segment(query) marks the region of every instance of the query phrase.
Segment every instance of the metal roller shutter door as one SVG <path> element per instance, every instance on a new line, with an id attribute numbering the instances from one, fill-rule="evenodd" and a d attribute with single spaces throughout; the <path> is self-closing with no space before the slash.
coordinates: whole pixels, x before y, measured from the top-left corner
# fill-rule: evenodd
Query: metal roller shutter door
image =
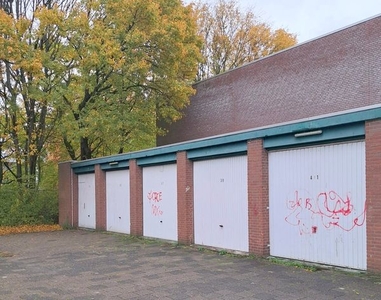
<path id="1" fill-rule="evenodd" d="M 366 207 L 365 174 L 365 145 L 364 141 L 354 142 L 324 145 L 320 146 L 270 152 L 269 157 L 270 236 L 270 255 L 319 263 L 366 270 Z"/>
<path id="2" fill-rule="evenodd" d="M 248 209 L 247 176 L 247 156 L 237 156 L 233 157 L 223 158 L 194 162 L 194 210 L 195 244 L 204 245 L 220 248 L 248 252 Z"/>
<path id="3" fill-rule="evenodd" d="M 143 232 L 144 236 L 176 241 L 178 239 L 177 230 L 177 170 L 175 164 L 168 164 L 170 165 L 152 166 L 143 168 Z"/>
<path id="4" fill-rule="evenodd" d="M 78 176 L 78 226 L 84 228 L 95 229 L 96 225 L 95 202 L 95 174 L 82 174 Z"/>
<path id="5" fill-rule="evenodd" d="M 130 191 L 129 174 L 129 170 L 118 170 L 116 171 L 110 171 L 106 173 L 106 198 L 107 204 L 106 208 L 107 216 L 107 230 L 109 231 L 130 234 Z"/>

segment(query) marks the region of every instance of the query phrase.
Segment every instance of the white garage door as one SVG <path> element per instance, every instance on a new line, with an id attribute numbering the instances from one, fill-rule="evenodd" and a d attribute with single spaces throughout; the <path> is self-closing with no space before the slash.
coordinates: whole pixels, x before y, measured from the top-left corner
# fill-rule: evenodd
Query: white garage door
<path id="1" fill-rule="evenodd" d="M 247 156 L 239 156 L 194 162 L 194 210 L 195 244 L 204 245 L 220 248 L 243 251 L 248 252 L 248 203 L 247 180 Z"/>
<path id="2" fill-rule="evenodd" d="M 146 167 L 143 168 L 143 234 L 144 236 L 176 241 L 178 239 L 177 228 L 177 172 L 175 163 L 174 164 L 166 165 Z"/>
<path id="3" fill-rule="evenodd" d="M 107 205 L 106 209 L 107 213 L 107 230 L 109 231 L 130 234 L 130 195 L 129 170 L 119 170 L 117 171 L 110 171 L 106 173 L 106 197 Z"/>
<path id="4" fill-rule="evenodd" d="M 85 228 L 95 229 L 96 225 L 95 200 L 95 174 L 82 174 L 78 176 L 78 206 L 79 204 L 78 211 L 78 226 Z"/>
<path id="5" fill-rule="evenodd" d="M 326 264 L 366 270 L 366 218 L 365 163 L 365 145 L 363 141 L 357 142 L 336 144 L 275 152 L 269 152 L 269 186 L 270 208 L 270 255 Z"/>

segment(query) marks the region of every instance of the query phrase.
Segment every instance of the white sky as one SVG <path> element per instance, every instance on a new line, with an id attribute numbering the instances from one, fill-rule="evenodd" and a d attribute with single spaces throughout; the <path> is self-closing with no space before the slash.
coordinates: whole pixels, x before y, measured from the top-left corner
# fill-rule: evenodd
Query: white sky
<path id="1" fill-rule="evenodd" d="M 242 10 L 249 8 L 264 21 L 272 26 L 273 29 L 280 28 L 286 28 L 289 32 L 297 34 L 299 43 L 312 39 L 371 17 L 381 14 L 381 0 L 237 0 Z M 207 2 L 213 2 L 213 0 L 201 0 Z M 187 0 L 184 3 L 192 2 Z"/>

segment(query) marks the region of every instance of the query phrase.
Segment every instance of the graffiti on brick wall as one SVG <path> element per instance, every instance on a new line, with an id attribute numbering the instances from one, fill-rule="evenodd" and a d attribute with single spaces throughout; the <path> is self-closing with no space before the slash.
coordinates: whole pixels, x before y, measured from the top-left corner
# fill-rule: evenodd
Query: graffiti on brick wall
<path id="1" fill-rule="evenodd" d="M 314 234 L 318 233 L 319 229 L 326 229 L 339 228 L 344 231 L 351 232 L 354 228 L 363 226 L 365 224 L 366 214 L 366 201 L 360 204 L 356 206 L 353 202 L 349 194 L 348 194 L 343 198 L 336 192 L 332 190 L 327 192 L 321 192 L 315 197 L 311 197 L 306 193 L 301 192 L 297 190 L 290 199 L 287 199 L 287 209 L 291 212 L 285 217 L 285 221 L 290 225 L 297 226 L 301 235 L 306 234 Z"/>
<path id="2" fill-rule="evenodd" d="M 157 216 L 159 216 L 163 215 L 163 211 L 161 209 L 159 204 L 162 200 L 162 192 L 160 191 L 153 191 L 151 190 L 147 195 L 147 197 L 151 206 L 151 211 L 152 215 Z"/>

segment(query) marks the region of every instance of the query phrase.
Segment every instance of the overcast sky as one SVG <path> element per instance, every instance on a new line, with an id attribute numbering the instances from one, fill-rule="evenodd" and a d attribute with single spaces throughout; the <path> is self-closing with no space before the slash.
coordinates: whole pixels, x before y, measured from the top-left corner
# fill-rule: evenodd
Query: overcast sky
<path id="1" fill-rule="evenodd" d="M 371 17 L 381 14 L 381 0 L 237 0 L 241 9 L 251 8 L 254 13 L 260 16 L 262 21 L 270 24 L 274 29 L 282 27 L 293 33 L 297 34 L 299 43 L 312 39 Z M 206 2 L 212 2 L 215 0 L 202 0 Z M 186 3 L 191 2 L 187 0 Z"/>

